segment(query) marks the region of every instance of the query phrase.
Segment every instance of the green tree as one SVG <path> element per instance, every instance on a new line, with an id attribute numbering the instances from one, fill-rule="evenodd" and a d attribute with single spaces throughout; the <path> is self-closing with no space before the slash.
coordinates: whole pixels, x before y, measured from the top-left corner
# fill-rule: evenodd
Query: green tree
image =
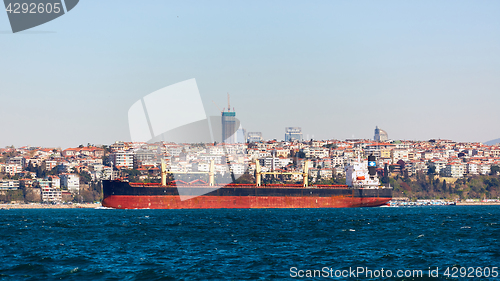
<path id="1" fill-rule="evenodd" d="M 87 184 L 92 181 L 92 177 L 91 176 L 88 172 L 84 171 L 83 171 L 79 173 L 80 181 L 82 183 Z"/>
<path id="2" fill-rule="evenodd" d="M 431 164 L 428 167 L 427 174 L 430 175 L 435 175 L 436 173 L 436 169 L 435 165 Z"/>
<path id="3" fill-rule="evenodd" d="M 384 168 L 384 174 L 381 180 L 381 182 L 385 184 L 389 183 L 389 174 L 388 165 L 389 164 L 385 163 Z"/>
<path id="4" fill-rule="evenodd" d="M 490 175 L 496 175 L 499 171 L 500 173 L 500 167 L 497 165 L 492 165 L 491 168 Z"/>

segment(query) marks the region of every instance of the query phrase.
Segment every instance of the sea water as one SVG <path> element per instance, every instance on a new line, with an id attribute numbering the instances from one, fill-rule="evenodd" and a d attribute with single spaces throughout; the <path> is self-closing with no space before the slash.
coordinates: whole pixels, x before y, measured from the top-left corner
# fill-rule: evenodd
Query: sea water
<path id="1" fill-rule="evenodd" d="M 35 209 L 0 210 L 0 279 L 11 280 L 232 280 L 291 280 L 296 279 L 347 280 L 475 280 L 489 268 L 489 280 L 500 280 L 500 276 L 494 277 L 495 268 L 500 267 L 500 206 L 438 206 L 436 207 L 321 209 L 274 209 L 154 210 Z M 461 278 L 459 270 L 463 270 L 470 275 Z M 422 277 L 408 274 L 421 271 Z"/>

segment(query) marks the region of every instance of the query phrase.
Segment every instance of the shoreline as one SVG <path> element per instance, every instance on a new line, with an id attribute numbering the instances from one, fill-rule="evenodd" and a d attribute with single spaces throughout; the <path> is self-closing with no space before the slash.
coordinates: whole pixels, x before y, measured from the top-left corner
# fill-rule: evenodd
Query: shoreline
<path id="1" fill-rule="evenodd" d="M 31 203 L 29 204 L 0 204 L 0 209 L 55 209 L 82 209 L 80 208 L 92 209 L 103 206 L 99 202 L 99 204 L 92 203 L 88 204 L 82 204 L 78 203 L 72 204 L 61 204 L 57 205 L 45 204 L 35 203 Z"/>
<path id="2" fill-rule="evenodd" d="M 78 203 L 74 204 L 65 204 L 55 205 L 35 203 L 31 203 L 29 204 L 0 204 L 0 210 L 19 209 L 94 209 L 103 206 L 100 204 L 91 203 L 89 204 L 82 204 Z M 500 202 L 457 202 L 456 205 L 445 205 L 448 206 L 500 206 Z"/>
<path id="3" fill-rule="evenodd" d="M 496 205 L 500 206 L 500 202 L 457 202 L 456 205 L 459 206 L 483 206 L 492 205 Z"/>

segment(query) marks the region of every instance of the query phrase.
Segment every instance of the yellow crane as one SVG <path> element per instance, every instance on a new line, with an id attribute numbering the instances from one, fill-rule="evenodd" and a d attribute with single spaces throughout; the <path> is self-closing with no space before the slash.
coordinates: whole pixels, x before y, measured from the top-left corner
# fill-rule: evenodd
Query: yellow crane
<path id="1" fill-rule="evenodd" d="M 270 174 L 277 175 L 289 175 L 298 174 L 303 176 L 303 185 L 304 187 L 308 187 L 308 179 L 309 163 L 308 159 L 304 164 L 304 167 L 303 172 L 262 172 L 261 169 L 259 160 L 257 159 L 255 163 L 256 163 L 256 181 L 257 186 L 261 186 L 262 182 L 262 175 Z"/>

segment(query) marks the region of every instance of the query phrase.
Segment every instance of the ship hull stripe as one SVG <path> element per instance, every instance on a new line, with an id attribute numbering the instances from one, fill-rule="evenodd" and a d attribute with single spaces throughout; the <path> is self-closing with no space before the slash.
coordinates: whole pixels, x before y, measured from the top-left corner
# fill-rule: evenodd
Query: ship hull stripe
<path id="1" fill-rule="evenodd" d="M 376 197 L 349 197 L 343 196 L 321 197 L 296 197 L 274 196 L 269 197 L 263 196 L 249 196 L 245 197 L 237 196 L 226 196 L 222 197 L 214 196 L 198 196 L 194 198 L 182 201 L 180 200 L 179 196 L 141 196 L 119 195 L 113 195 L 105 198 L 102 203 L 103 207 L 108 207 L 120 209 L 225 209 L 248 208 L 337 208 L 360 207 L 374 207 L 386 204 L 392 198 Z"/>

